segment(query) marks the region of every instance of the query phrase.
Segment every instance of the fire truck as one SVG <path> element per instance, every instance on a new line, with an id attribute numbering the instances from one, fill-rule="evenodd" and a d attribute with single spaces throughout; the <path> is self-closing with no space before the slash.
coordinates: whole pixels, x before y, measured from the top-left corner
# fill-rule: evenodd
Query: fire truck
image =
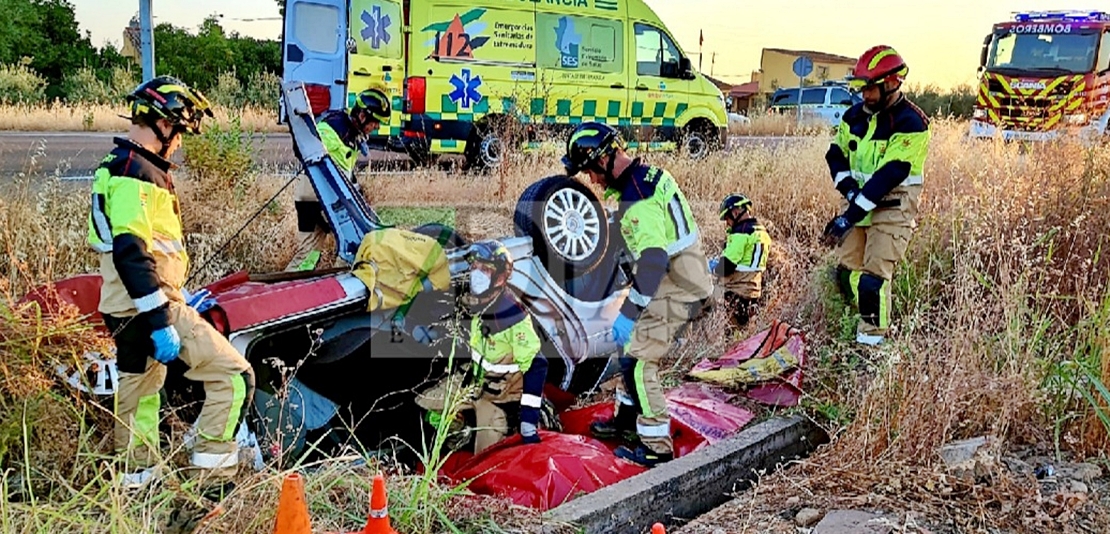
<path id="1" fill-rule="evenodd" d="M 978 96 L 969 132 L 971 137 L 978 138 L 1001 136 L 1005 140 L 1043 141 L 1057 138 L 1064 134 L 1077 134 L 1084 138 L 1110 138 L 1110 13 L 1097 11 L 1017 12 L 1012 20 L 995 24 L 991 33 L 984 40 L 980 58 Z"/>

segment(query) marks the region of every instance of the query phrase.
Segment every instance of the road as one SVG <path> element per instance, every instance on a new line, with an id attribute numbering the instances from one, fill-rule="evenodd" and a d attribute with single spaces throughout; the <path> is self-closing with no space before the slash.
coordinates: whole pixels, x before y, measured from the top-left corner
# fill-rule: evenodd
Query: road
<path id="1" fill-rule="evenodd" d="M 122 133 L 86 132 L 7 132 L 0 132 L 0 177 L 11 177 L 23 172 L 53 172 L 57 170 L 63 177 L 74 180 L 85 180 L 89 179 L 102 158 L 112 148 L 112 138 Z M 257 134 L 252 139 L 256 150 L 258 163 L 270 168 L 289 171 L 297 166 L 289 135 L 281 133 Z M 798 138 L 770 137 L 731 137 L 728 149 L 735 150 L 746 146 L 761 145 L 781 146 Z M 402 164 L 408 160 L 403 154 L 373 151 L 370 156 L 373 161 L 395 161 Z M 174 157 L 180 164 L 180 154 Z"/>

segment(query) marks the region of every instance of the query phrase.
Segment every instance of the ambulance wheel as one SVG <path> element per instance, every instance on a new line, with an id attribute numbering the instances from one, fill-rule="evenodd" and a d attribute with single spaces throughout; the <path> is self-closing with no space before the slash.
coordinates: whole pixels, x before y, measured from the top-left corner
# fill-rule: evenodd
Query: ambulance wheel
<path id="1" fill-rule="evenodd" d="M 498 115 L 493 115 L 475 123 L 465 149 L 465 169 L 469 171 L 485 172 L 497 167 L 503 162 L 508 152 L 516 144 L 518 124 L 512 118 Z"/>
<path id="2" fill-rule="evenodd" d="M 565 176 L 551 176 L 535 182 L 523 192 L 517 204 L 514 216 L 514 227 L 517 236 L 532 237 L 534 253 L 557 282 L 563 283 L 567 280 L 587 274 L 594 269 L 605 255 L 609 242 L 609 227 L 605 211 L 592 191 L 581 182 Z"/>
<path id="3" fill-rule="evenodd" d="M 680 146 L 683 153 L 692 159 L 698 160 L 703 159 L 716 149 L 719 142 L 710 124 L 700 121 L 694 121 L 683 130 L 680 141 Z"/>

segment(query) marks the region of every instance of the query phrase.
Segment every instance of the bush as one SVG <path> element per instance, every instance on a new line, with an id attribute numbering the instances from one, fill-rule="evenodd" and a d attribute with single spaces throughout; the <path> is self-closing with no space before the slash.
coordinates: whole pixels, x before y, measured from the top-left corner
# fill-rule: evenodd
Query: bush
<path id="1" fill-rule="evenodd" d="M 905 92 L 907 97 L 922 109 L 929 117 L 950 117 L 966 119 L 971 118 L 977 97 L 976 89 L 965 84 L 956 87 L 948 91 L 943 91 L 935 85 L 930 84 L 925 86 L 908 86 Z"/>
<path id="2" fill-rule="evenodd" d="M 46 80 L 34 70 L 23 64 L 17 65 L 0 65 L 0 104 L 8 105 L 15 104 L 29 104 L 42 102 L 45 98 Z"/>
<path id="3" fill-rule="evenodd" d="M 242 93 L 243 99 L 243 105 L 263 109 L 268 109 L 276 111 L 280 96 L 280 76 L 267 72 L 259 72 L 250 74 Z"/>
<path id="4" fill-rule="evenodd" d="M 98 104 L 111 105 L 123 102 L 126 95 L 132 91 L 139 82 L 135 74 L 128 69 L 116 67 L 111 70 L 106 80 L 100 78 L 95 70 L 86 66 L 65 77 L 62 84 L 67 102 L 75 104 Z"/>
<path id="5" fill-rule="evenodd" d="M 216 82 L 207 96 L 213 103 L 228 109 L 241 109 L 243 106 L 243 87 L 236 75 L 235 71 L 228 71 L 220 74 L 217 78 Z"/>

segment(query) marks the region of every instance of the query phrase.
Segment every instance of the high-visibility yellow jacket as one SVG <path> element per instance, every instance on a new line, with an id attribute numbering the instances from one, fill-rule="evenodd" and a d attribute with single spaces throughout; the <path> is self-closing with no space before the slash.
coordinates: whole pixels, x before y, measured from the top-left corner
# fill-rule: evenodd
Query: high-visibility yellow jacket
<path id="1" fill-rule="evenodd" d="M 687 200 L 672 175 L 663 169 L 643 164 L 637 159 L 618 177 L 616 186 L 607 190 L 605 197 L 617 199 L 620 207 L 618 213 L 622 236 L 636 263 L 633 287 L 621 310 L 626 317 L 636 320 L 654 297 L 672 298 L 679 302 L 693 302 L 707 298 L 712 290 L 712 283 L 701 246 L 697 225 Z"/>
<path id="2" fill-rule="evenodd" d="M 93 249 L 101 254 L 101 274 L 103 279 L 99 312 L 119 316 L 143 314 L 149 317 L 154 330 L 168 325 L 166 307 L 170 299 L 183 301 L 180 291 L 185 281 L 190 260 L 185 249 L 179 205 L 170 171 L 173 166 L 169 161 L 128 139 L 115 138 L 116 148 L 103 159 L 94 176 L 88 225 L 88 242 Z"/>
<path id="3" fill-rule="evenodd" d="M 924 167 L 931 135 L 929 121 L 922 110 L 903 96 L 890 107 L 877 113 L 871 113 L 861 104 L 857 104 L 845 112 L 839 126 L 837 135 L 825 156 L 837 189 L 868 215 L 857 225 L 866 226 L 871 225 L 871 214 L 877 209 L 899 209 L 898 200 L 886 197 L 899 188 L 920 188 L 924 182 Z"/>
<path id="4" fill-rule="evenodd" d="M 343 110 L 331 110 L 322 114 L 318 120 L 317 129 L 320 135 L 322 143 L 329 154 L 338 167 L 350 177 L 355 166 L 359 152 L 355 129 L 348 113 Z"/>

